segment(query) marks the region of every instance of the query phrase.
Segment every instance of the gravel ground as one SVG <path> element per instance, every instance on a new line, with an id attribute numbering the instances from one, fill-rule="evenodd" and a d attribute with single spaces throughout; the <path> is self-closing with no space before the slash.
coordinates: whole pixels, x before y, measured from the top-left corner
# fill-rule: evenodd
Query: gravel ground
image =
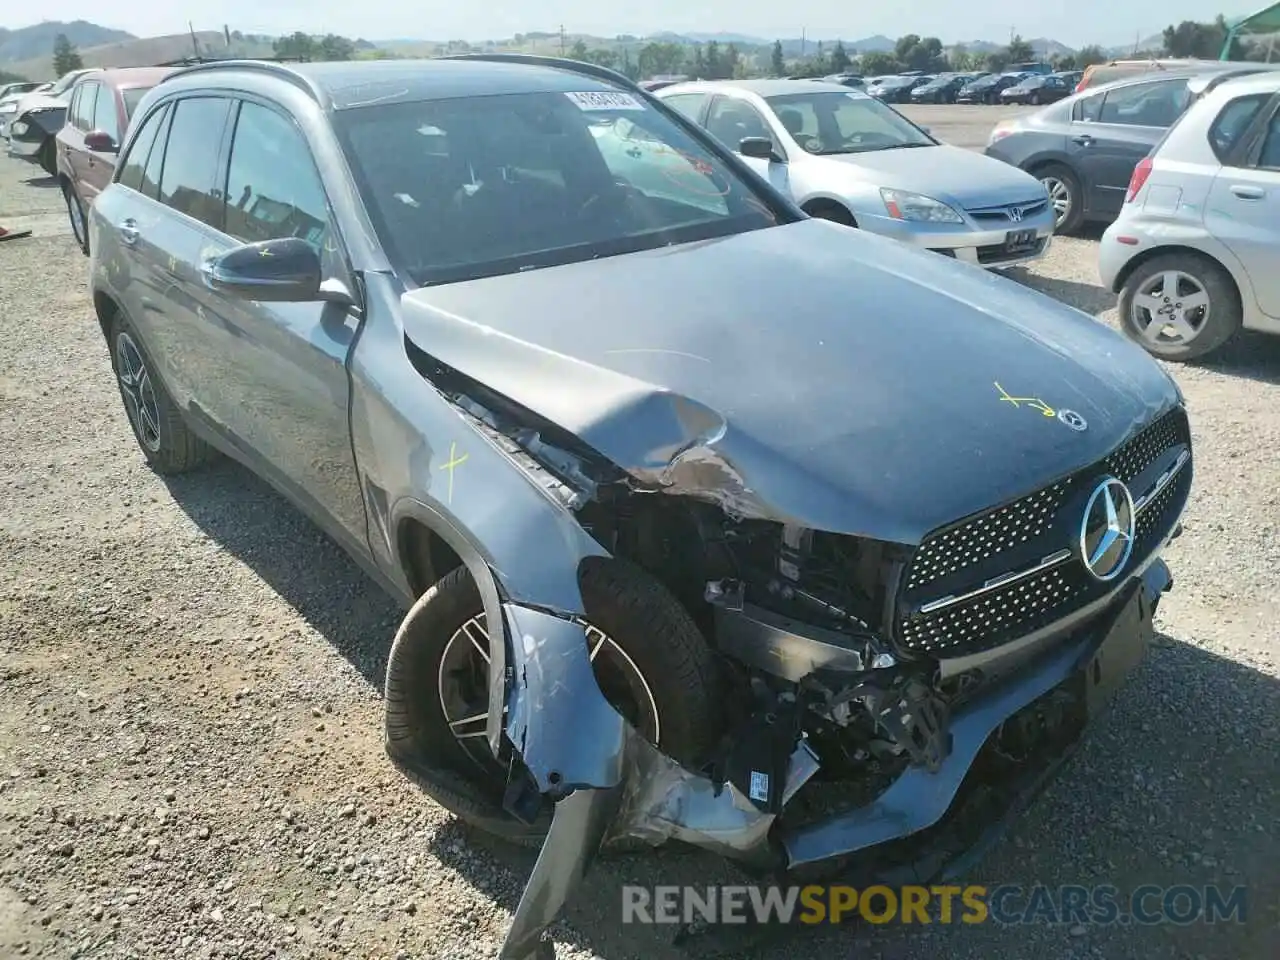
<path id="1" fill-rule="evenodd" d="M 468 833 L 393 773 L 380 748 L 380 685 L 396 611 L 342 554 L 265 486 L 234 465 L 167 483 L 147 470 L 127 428 L 85 290 L 86 264 L 68 236 L 57 191 L 12 160 L 0 159 L 0 226 L 32 225 L 37 236 L 0 245 L 0 697 L 0 957 L 492 958 L 532 860 Z M 805 932 L 761 946 L 716 931 L 677 948 L 669 930 L 619 925 L 620 884 L 741 882 L 732 869 L 701 853 L 675 850 L 606 860 L 555 932 L 562 958 L 863 956 L 892 960 L 1023 958 L 1273 958 L 1280 954 L 1280 728 L 1280 664 L 1275 637 L 1280 573 L 1280 422 L 1275 411 L 1280 341 L 1246 336 L 1218 363 L 1174 370 L 1190 402 L 1197 447 L 1197 480 L 1184 534 L 1168 552 L 1179 583 L 1161 608 L 1161 639 L 1114 709 L 1052 786 L 970 878 L 983 883 L 1248 884 L 1249 910 L 1245 925 L 1173 927 L 867 927 Z M 1045 260 L 1013 277 L 1109 321 L 1115 298 L 1096 285 L 1095 241 L 1062 237 Z M 951 142 L 980 147 L 998 108 L 908 108 Z"/>

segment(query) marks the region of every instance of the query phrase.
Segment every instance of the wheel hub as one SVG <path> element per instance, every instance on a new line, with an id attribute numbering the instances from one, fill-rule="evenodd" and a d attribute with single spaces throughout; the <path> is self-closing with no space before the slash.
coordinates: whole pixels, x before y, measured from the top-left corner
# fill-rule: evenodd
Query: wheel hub
<path id="1" fill-rule="evenodd" d="M 1147 342 L 1185 345 L 1199 335 L 1209 317 L 1211 305 L 1204 285 L 1197 277 L 1183 271 L 1169 270 L 1148 279 L 1135 294 L 1131 310 L 1131 320 Z"/>
<path id="2" fill-rule="evenodd" d="M 159 410 L 153 384 L 139 349 L 128 333 L 121 332 L 117 337 L 116 348 L 117 377 L 127 413 L 144 447 L 151 452 L 158 452 L 161 443 Z"/>
<path id="3" fill-rule="evenodd" d="M 451 637 L 440 659 L 437 687 L 441 711 L 453 735 L 465 752 L 484 770 L 506 777 L 505 766 L 497 762 L 485 739 L 488 716 L 489 640 L 485 615 L 480 613 L 466 621 Z M 592 625 L 583 623 L 589 656 L 596 679 L 606 700 L 643 736 L 652 743 L 661 744 L 661 723 L 652 689 L 634 661 L 611 637 Z"/>

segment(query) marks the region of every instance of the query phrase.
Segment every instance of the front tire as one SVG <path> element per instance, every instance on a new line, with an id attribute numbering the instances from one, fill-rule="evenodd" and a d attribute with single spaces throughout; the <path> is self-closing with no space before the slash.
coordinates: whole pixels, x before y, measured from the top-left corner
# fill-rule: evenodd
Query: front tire
<path id="1" fill-rule="evenodd" d="M 1155 257 L 1142 264 L 1129 276 L 1121 293 L 1119 305 L 1122 328 L 1126 334 L 1154 356 L 1173 362 L 1186 362 L 1202 358 L 1222 348 L 1241 328 L 1243 305 L 1233 279 L 1218 263 L 1200 255 L 1173 253 Z"/>
<path id="2" fill-rule="evenodd" d="M 533 824 L 525 824 L 504 811 L 502 803 L 509 757 L 494 759 L 482 734 L 486 723 L 488 638 L 480 594 L 468 569 L 460 566 L 440 580 L 418 600 L 399 628 L 389 657 L 385 688 L 387 753 L 398 768 L 436 801 L 463 820 L 500 839 L 526 846 L 540 845 L 549 826 L 551 805 L 547 802 Z M 719 665 L 711 648 L 687 612 L 664 586 L 640 568 L 621 560 L 593 558 L 583 564 L 580 580 L 593 667 L 602 692 L 639 732 L 672 758 L 693 767 L 707 758 L 720 733 Z"/>
<path id="3" fill-rule="evenodd" d="M 138 443 L 152 468 L 161 475 L 176 475 L 196 469 L 215 457 L 214 449 L 193 434 L 183 420 L 175 404 L 155 375 L 154 366 L 133 327 L 117 312 L 110 323 L 108 334 L 112 365 L 129 422 Z"/>
<path id="4" fill-rule="evenodd" d="M 56 146 L 55 137 L 49 136 L 43 143 L 37 155 L 38 165 L 51 177 L 57 177 L 58 173 L 56 161 Z"/>

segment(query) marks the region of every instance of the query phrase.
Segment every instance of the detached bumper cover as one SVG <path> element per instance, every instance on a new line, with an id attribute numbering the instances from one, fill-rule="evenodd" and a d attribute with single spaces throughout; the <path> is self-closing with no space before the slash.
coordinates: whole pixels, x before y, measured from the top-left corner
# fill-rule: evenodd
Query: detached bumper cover
<path id="1" fill-rule="evenodd" d="M 1020 671 L 991 686 L 956 710 L 950 723 L 951 751 L 935 773 L 911 766 L 872 803 L 791 832 L 775 816 L 760 810 L 731 785 L 718 785 L 666 758 L 635 734 L 605 700 L 593 678 L 581 625 L 510 603 L 503 608 L 511 640 L 511 660 L 506 669 L 508 713 L 506 731 L 540 791 L 558 800 L 552 824 L 499 957 L 503 960 L 534 960 L 551 955 L 540 939 L 585 874 L 602 843 L 609 837 L 632 837 L 654 842 L 677 837 L 762 869 L 788 870 L 844 857 L 922 832 L 944 820 L 983 746 L 1002 723 L 1050 691 L 1082 676 L 1090 717 L 1099 712 L 1146 650 L 1157 600 L 1173 583 L 1166 564 L 1156 559 L 1121 595 L 1102 622 Z M 789 798 L 818 768 L 803 743 L 792 757 L 785 796 Z"/>

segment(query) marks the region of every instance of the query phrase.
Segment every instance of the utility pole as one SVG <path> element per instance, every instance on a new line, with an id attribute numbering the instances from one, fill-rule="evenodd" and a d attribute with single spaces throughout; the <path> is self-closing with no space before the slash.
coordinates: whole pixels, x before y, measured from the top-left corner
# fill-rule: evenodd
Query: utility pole
<path id="1" fill-rule="evenodd" d="M 806 35 L 806 28 L 802 27 L 801 36 L 801 60 L 805 57 L 807 52 Z"/>
<path id="2" fill-rule="evenodd" d="M 561 23 L 559 30 L 560 53 L 562 57 L 565 55 L 566 47 L 566 37 L 564 25 Z"/>

